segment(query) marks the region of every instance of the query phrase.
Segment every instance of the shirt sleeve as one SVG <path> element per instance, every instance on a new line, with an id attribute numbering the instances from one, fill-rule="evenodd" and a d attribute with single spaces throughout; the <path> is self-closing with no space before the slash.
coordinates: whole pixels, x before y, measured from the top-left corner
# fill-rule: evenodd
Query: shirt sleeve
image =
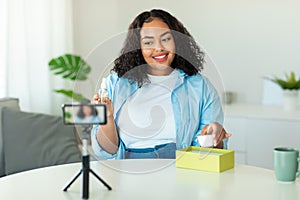
<path id="1" fill-rule="evenodd" d="M 98 131 L 99 127 L 99 125 L 97 125 L 93 127 L 91 134 L 91 138 L 92 148 L 94 152 L 95 155 L 100 159 L 108 159 L 112 160 L 117 159 L 123 159 L 124 156 L 123 156 L 125 149 L 123 142 L 119 139 L 119 147 L 117 152 L 115 153 L 117 154 L 111 154 L 102 149 L 98 142 L 96 138 L 96 135 Z"/>
<path id="2" fill-rule="evenodd" d="M 197 138 L 201 133 L 202 128 L 207 125 L 213 122 L 216 122 L 222 125 L 223 125 L 223 121 L 224 119 L 221 101 L 219 96 L 215 88 L 214 87 L 207 78 L 203 77 L 204 79 L 203 85 L 202 90 L 203 88 L 202 97 L 202 102 L 199 108 L 200 109 L 199 114 L 200 112 L 200 123 L 199 128 L 195 135 L 194 136 L 192 144 L 194 146 L 200 146 L 200 145 L 196 140 Z M 223 145 L 226 146 L 228 145 Z"/>
<path id="3" fill-rule="evenodd" d="M 123 159 L 124 157 L 125 148 L 123 143 L 120 138 L 119 140 L 119 146 L 118 150 L 116 154 L 111 154 L 107 152 L 101 147 L 96 138 L 97 133 L 99 129 L 99 125 L 95 125 L 97 126 L 94 126 L 91 132 L 91 144 L 95 155 L 100 159 Z M 106 85 L 108 93 L 108 97 L 115 103 L 113 100 L 114 89 L 118 78 L 116 74 L 110 74 L 106 79 Z"/>

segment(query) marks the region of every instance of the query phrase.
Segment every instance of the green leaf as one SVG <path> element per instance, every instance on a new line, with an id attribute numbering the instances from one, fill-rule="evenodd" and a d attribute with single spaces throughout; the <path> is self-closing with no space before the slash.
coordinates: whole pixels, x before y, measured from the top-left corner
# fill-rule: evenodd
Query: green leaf
<path id="1" fill-rule="evenodd" d="M 66 90 L 63 89 L 59 90 L 53 90 L 57 93 L 63 94 L 64 95 L 79 102 L 83 100 L 89 100 L 89 99 L 85 97 L 81 94 L 74 92 L 71 90 Z"/>
<path id="2" fill-rule="evenodd" d="M 82 81 L 87 79 L 90 72 L 91 72 L 91 67 L 79 56 L 70 54 L 67 54 L 51 59 L 48 64 L 50 69 L 54 74 L 63 76 L 61 77 L 65 79 L 74 80 L 72 81 L 78 80 Z"/>
<path id="3" fill-rule="evenodd" d="M 290 75 L 289 81 L 294 82 L 296 82 L 295 75 L 294 71 L 293 73 L 292 71 Z"/>
<path id="4" fill-rule="evenodd" d="M 300 88 L 300 78 L 297 82 L 296 87 L 299 91 Z"/>
<path id="5" fill-rule="evenodd" d="M 72 117 L 72 113 L 68 112 L 65 112 L 65 117 L 66 119 L 70 119 Z"/>

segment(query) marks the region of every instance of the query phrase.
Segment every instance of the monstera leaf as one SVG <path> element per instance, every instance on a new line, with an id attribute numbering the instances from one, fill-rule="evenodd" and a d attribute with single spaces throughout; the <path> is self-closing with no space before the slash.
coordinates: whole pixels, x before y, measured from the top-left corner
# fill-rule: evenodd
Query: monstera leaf
<path id="1" fill-rule="evenodd" d="M 61 75 L 63 79 L 67 79 L 74 80 L 72 81 L 78 80 L 82 81 L 88 79 L 88 75 L 91 71 L 91 67 L 79 56 L 70 54 L 67 54 L 51 59 L 48 64 L 49 65 L 49 69 L 54 72 L 55 75 Z"/>
<path id="2" fill-rule="evenodd" d="M 74 99 L 74 100 L 79 102 L 83 100 L 89 100 L 89 99 L 80 94 L 75 92 L 71 90 L 66 90 L 60 89 L 62 90 L 55 90 L 56 93 L 59 93 L 64 95 L 70 98 Z"/>

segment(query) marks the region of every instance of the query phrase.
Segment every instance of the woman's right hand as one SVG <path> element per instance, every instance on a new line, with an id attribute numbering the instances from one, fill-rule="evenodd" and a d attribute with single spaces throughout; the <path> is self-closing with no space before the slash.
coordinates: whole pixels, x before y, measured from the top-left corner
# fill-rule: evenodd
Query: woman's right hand
<path id="1" fill-rule="evenodd" d="M 99 94 L 95 94 L 93 98 L 94 103 L 97 104 L 101 103 L 106 104 L 107 116 L 107 124 L 103 125 L 100 126 L 97 133 L 96 138 L 98 142 L 102 149 L 111 154 L 113 154 L 117 153 L 119 146 L 119 139 L 116 129 L 117 131 L 116 126 L 114 122 L 114 110 L 113 105 L 111 101 L 108 97 L 100 98 Z"/>
<path id="2" fill-rule="evenodd" d="M 95 94 L 97 95 L 94 95 L 93 100 L 95 104 L 97 104 L 101 103 L 106 104 L 107 116 L 107 118 L 113 117 L 114 110 L 112 101 L 111 101 L 109 97 L 106 97 L 100 98 L 99 94 Z"/>

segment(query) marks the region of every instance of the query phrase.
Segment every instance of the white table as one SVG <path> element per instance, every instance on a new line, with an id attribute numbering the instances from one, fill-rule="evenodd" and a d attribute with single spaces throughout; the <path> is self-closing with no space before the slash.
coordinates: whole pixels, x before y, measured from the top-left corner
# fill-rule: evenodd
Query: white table
<path id="1" fill-rule="evenodd" d="M 112 186 L 113 190 L 109 191 L 99 182 L 90 175 L 90 199 L 129 200 L 160 199 L 185 200 L 193 199 L 240 200 L 257 200 L 261 199 L 266 200 L 300 200 L 300 183 L 299 178 L 295 183 L 289 184 L 278 183 L 275 181 L 274 172 L 266 169 L 242 165 L 237 165 L 234 169 L 221 173 L 212 173 L 175 168 L 174 160 L 118 160 L 110 161 L 92 162 L 91 167 L 104 179 Z M 70 200 L 81 199 L 81 179 L 78 179 L 71 187 L 68 192 L 63 192 L 62 189 L 78 171 L 81 167 L 80 163 L 43 168 L 0 178 L 0 200 L 15 200 L 19 199 L 32 200 Z"/>

